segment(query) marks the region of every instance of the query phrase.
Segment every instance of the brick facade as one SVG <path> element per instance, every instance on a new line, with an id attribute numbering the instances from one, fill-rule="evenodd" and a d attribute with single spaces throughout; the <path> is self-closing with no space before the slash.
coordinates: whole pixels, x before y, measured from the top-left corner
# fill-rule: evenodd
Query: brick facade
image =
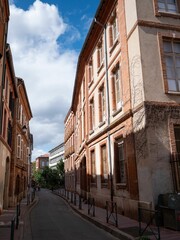
<path id="1" fill-rule="evenodd" d="M 65 165 L 66 187 L 67 191 L 75 191 L 86 199 L 90 197 L 95 198 L 96 205 L 105 206 L 105 200 L 112 200 L 116 202 L 120 213 L 137 219 L 137 211 L 138 205 L 154 209 L 157 203 L 159 194 L 176 191 L 178 186 L 174 181 L 179 181 L 179 176 L 171 176 L 176 173 L 177 167 L 172 172 L 171 161 L 171 155 L 178 152 L 179 147 L 178 143 L 180 94 L 176 85 L 177 78 L 171 82 L 164 55 L 164 38 L 172 38 L 178 48 L 180 31 L 178 14 L 166 13 L 158 10 L 158 0 L 133 1 L 129 0 L 123 1 L 108 0 L 101 2 L 84 44 L 79 58 L 71 108 L 65 119 Z M 105 114 L 102 116 L 102 98 L 101 93 L 102 85 L 105 89 Z M 108 177 L 104 172 L 102 165 L 108 162 Z M 107 157 L 102 157 L 102 146 L 106 146 Z M 170 56 L 180 56 L 173 49 Z M 102 183 L 102 175 L 107 178 L 106 184 Z M 104 46 L 104 52 L 100 55 L 100 46 Z M 177 129 L 176 140 L 174 130 L 175 125 Z M 70 118 L 72 122 L 70 127 Z"/>

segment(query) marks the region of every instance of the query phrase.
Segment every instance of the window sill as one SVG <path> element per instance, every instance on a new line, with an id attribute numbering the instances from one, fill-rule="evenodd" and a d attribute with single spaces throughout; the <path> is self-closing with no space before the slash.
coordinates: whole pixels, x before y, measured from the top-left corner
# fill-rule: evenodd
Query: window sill
<path id="1" fill-rule="evenodd" d="M 180 92 L 167 91 L 166 94 L 177 95 L 179 96 L 180 94 Z"/>
<path id="2" fill-rule="evenodd" d="M 110 51 L 110 56 L 118 44 L 119 43 L 118 36 L 115 41 L 114 41 L 112 46 L 111 47 L 109 53 Z"/>
<path id="3" fill-rule="evenodd" d="M 180 18 L 180 13 L 174 13 L 162 11 L 158 11 L 156 14 L 157 17 L 162 17 L 160 16 L 165 17 L 170 17 L 178 19 Z"/>
<path id="4" fill-rule="evenodd" d="M 127 188 L 127 184 L 125 183 L 120 183 L 116 184 L 116 190 L 122 189 L 126 189 Z"/>
<path id="5" fill-rule="evenodd" d="M 94 130 L 90 130 L 89 135 L 92 135 L 94 132 Z"/>
<path id="6" fill-rule="evenodd" d="M 94 81 L 93 79 L 92 81 L 88 83 L 88 87 L 89 89 L 92 85 Z"/>
<path id="7" fill-rule="evenodd" d="M 105 121 L 101 121 L 103 122 L 100 122 L 98 127 L 101 128 L 105 123 Z"/>
<path id="8" fill-rule="evenodd" d="M 102 61 L 97 71 L 98 75 L 99 75 L 100 72 L 104 66 L 104 61 Z"/>
<path id="9" fill-rule="evenodd" d="M 113 116 L 114 117 L 122 111 L 122 107 L 121 107 L 118 109 L 113 111 L 112 117 Z"/>

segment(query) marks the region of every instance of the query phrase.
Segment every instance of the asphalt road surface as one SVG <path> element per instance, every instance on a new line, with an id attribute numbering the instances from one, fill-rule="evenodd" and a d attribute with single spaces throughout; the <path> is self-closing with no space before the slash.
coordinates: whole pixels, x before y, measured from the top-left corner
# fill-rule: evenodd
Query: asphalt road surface
<path id="1" fill-rule="evenodd" d="M 118 240 L 114 237 L 109 233 L 97 227 L 93 224 L 86 220 L 81 217 L 72 210 L 63 199 L 51 193 L 49 190 L 41 189 L 42 190 L 36 193 L 39 199 L 38 204 L 35 206 L 33 208 L 27 217 L 23 240 Z"/>

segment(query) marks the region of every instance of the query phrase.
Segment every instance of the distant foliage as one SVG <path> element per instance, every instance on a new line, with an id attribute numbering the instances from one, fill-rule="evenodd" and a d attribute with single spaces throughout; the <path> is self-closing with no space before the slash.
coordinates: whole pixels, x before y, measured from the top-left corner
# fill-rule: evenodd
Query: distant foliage
<path id="1" fill-rule="evenodd" d="M 61 159 L 60 161 L 57 165 L 57 169 L 52 169 L 47 166 L 42 170 L 34 171 L 33 176 L 33 180 L 35 181 L 36 185 L 38 185 L 42 187 L 52 189 L 52 190 L 64 185 L 64 163 Z"/>

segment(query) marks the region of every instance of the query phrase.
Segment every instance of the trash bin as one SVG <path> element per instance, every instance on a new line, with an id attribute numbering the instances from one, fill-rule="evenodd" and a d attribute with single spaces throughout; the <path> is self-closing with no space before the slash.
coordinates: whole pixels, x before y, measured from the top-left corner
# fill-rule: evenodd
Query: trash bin
<path id="1" fill-rule="evenodd" d="M 158 204 L 160 208 L 162 215 L 163 223 L 164 227 L 170 228 L 176 230 L 180 231 L 180 194 L 172 193 L 168 193 L 166 194 L 160 194 L 158 198 Z"/>

